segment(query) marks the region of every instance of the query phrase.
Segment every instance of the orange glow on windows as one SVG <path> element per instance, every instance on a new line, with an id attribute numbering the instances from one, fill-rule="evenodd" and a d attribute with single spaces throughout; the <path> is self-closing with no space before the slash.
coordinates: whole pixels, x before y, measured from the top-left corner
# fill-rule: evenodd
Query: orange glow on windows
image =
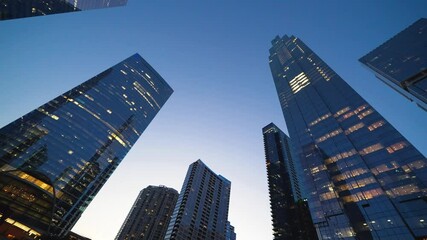
<path id="1" fill-rule="evenodd" d="M 384 125 L 385 123 L 383 120 L 379 120 L 381 121 L 378 121 L 368 126 L 369 131 L 372 131 Z"/>
<path id="2" fill-rule="evenodd" d="M 361 128 L 364 127 L 364 123 L 359 123 L 349 128 L 345 131 L 346 136 L 347 135 L 355 131 L 356 131 Z"/>
<path id="3" fill-rule="evenodd" d="M 342 133 L 342 131 L 339 127 L 339 129 L 337 129 L 329 133 L 328 133 L 317 139 L 316 138 L 316 143 L 322 142 L 328 139 L 338 135 L 338 134 Z"/>
<path id="4" fill-rule="evenodd" d="M 404 141 L 400 141 L 402 142 L 396 143 L 386 148 L 387 150 L 390 154 L 395 152 L 396 151 L 400 150 L 407 146 L 407 143 Z"/>
<path id="5" fill-rule="evenodd" d="M 354 149 L 351 150 L 347 152 L 340 153 L 325 160 L 325 163 L 328 164 L 336 162 L 341 159 L 343 159 L 354 155 L 358 152 Z"/>
<path id="6" fill-rule="evenodd" d="M 383 148 L 382 144 L 378 143 L 373 145 L 372 145 L 363 149 L 360 151 L 358 152 L 363 156 L 373 152 L 377 151 Z"/>
<path id="7" fill-rule="evenodd" d="M 361 119 L 362 119 L 367 116 L 371 114 L 373 111 L 372 109 L 369 109 L 365 111 L 358 115 L 358 118 Z"/>
<path id="8" fill-rule="evenodd" d="M 345 113 L 351 109 L 348 107 L 346 107 L 338 111 L 334 114 L 334 117 L 337 117 L 343 114 L 344 113 Z"/>
<path id="9" fill-rule="evenodd" d="M 387 195 L 388 193 L 391 197 L 395 197 L 407 195 L 420 192 L 420 190 L 416 185 L 412 184 L 407 184 L 409 185 L 399 186 L 401 187 L 392 188 L 392 189 L 387 191 Z"/>
<path id="10" fill-rule="evenodd" d="M 319 122 L 324 120 L 331 116 L 331 114 L 329 113 L 326 114 L 318 118 L 310 123 L 309 126 L 312 126 L 318 123 Z"/>

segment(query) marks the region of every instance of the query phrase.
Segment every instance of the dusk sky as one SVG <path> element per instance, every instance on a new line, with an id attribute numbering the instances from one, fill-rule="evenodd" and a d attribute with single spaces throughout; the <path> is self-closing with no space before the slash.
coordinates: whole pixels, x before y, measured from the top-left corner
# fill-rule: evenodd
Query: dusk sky
<path id="1" fill-rule="evenodd" d="M 277 35 L 294 35 L 301 39 L 379 112 L 419 150 L 427 156 L 427 113 L 375 78 L 374 74 L 359 63 L 358 59 L 422 17 L 427 17 L 427 0 L 341 1 L 220 0 L 190 1 L 159 0 L 155 1 L 129 0 L 128 4 L 123 7 L 5 21 L 0 21 L 0 128 L 135 53 L 139 54 L 155 68 L 175 91 L 143 134 L 83 214 L 73 231 L 95 240 L 113 240 L 140 191 L 148 185 L 164 185 L 180 190 L 189 164 L 200 158 L 214 171 L 232 181 L 229 219 L 234 226 L 239 240 L 272 239 L 272 233 L 262 132 L 262 127 L 272 122 L 287 132 L 268 63 L 270 41 Z"/>

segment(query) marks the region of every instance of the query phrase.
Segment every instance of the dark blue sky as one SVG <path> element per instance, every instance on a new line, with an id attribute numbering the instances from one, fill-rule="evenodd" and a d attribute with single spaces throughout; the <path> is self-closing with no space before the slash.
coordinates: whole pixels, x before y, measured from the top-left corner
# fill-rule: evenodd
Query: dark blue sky
<path id="1" fill-rule="evenodd" d="M 75 230 L 95 240 L 113 239 L 137 195 L 140 190 L 150 184 L 157 185 L 163 184 L 180 190 L 188 165 L 200 158 L 211 168 L 232 181 L 230 219 L 240 239 L 271 239 L 271 228 L 261 128 L 273 121 L 286 132 L 285 126 L 268 64 L 268 50 L 272 39 L 277 35 L 294 35 L 300 38 L 310 47 L 421 151 L 427 155 L 427 114 L 379 81 L 356 60 L 421 17 L 427 17 L 427 1 L 367 1 L 284 1 L 274 0 L 254 1 L 250 0 L 218 1 L 176 1 L 172 0 L 152 1 L 129 0 L 128 5 L 123 7 L 0 22 L 0 110 L 0 127 L 5 125 L 37 107 L 135 53 L 140 53 L 174 88 L 175 92 L 83 215 Z"/>

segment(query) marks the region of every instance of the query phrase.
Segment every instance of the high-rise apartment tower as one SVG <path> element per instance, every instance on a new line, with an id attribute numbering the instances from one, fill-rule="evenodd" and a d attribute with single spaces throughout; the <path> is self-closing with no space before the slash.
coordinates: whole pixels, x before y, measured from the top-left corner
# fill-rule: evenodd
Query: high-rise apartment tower
<path id="1" fill-rule="evenodd" d="M 53 237 L 64 237 L 74 225 L 82 213 L 165 103 L 173 91 L 160 75 L 139 55 L 136 54 L 121 62 L 0 129 L 0 232 L 5 233 L 19 229 L 24 230 L 28 235 L 41 236 L 44 240 Z"/>
<path id="2" fill-rule="evenodd" d="M 226 236 L 231 182 L 220 175 L 216 174 L 205 165 L 200 159 L 190 165 L 182 188 L 170 222 L 168 228 L 166 235 L 165 240 L 179 240 L 183 239 L 190 240 L 206 239 L 225 240 Z"/>
<path id="3" fill-rule="evenodd" d="M 292 149 L 290 145 L 290 139 L 275 124 L 271 123 L 263 128 L 264 147 L 265 151 L 267 173 L 269 189 L 271 212 L 272 216 L 274 240 L 317 240 L 316 232 L 310 216 L 308 207 L 306 203 L 302 198 L 296 165 L 297 163 L 292 155 Z"/>
<path id="4" fill-rule="evenodd" d="M 276 37 L 272 42 L 269 60 L 272 74 L 295 153 L 301 162 L 310 211 L 320 239 L 411 239 L 427 237 L 427 226 L 425 222 L 427 214 L 427 162 L 424 156 L 322 60 L 297 37 Z"/>
<path id="5" fill-rule="evenodd" d="M 158 240 L 164 239 L 168 225 L 176 203 L 179 194 L 175 189 L 164 187 L 166 186 L 149 186 L 140 192 L 127 217 L 115 239 L 118 240 L 129 240 L 133 239 L 148 240 Z"/>

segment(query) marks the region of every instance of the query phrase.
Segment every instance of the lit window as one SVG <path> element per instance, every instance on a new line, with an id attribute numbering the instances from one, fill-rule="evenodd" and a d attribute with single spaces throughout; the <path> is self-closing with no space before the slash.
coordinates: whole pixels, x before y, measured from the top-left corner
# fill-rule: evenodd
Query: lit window
<path id="1" fill-rule="evenodd" d="M 301 73 L 292 79 L 289 83 L 290 86 L 294 94 L 295 94 L 310 84 L 309 80 L 305 74 L 306 73 L 302 72 Z"/>
<path id="2" fill-rule="evenodd" d="M 53 114 L 49 116 L 51 117 L 51 118 L 55 120 L 59 120 L 59 117 Z"/>
<path id="3" fill-rule="evenodd" d="M 127 146 L 125 142 L 117 135 L 115 133 L 111 133 L 111 137 L 108 138 L 112 139 L 113 138 L 118 141 L 121 145 L 125 147 Z"/>
<path id="4" fill-rule="evenodd" d="M 327 193 L 320 194 L 319 197 L 321 201 L 323 201 L 331 199 L 337 198 L 336 194 L 333 192 L 325 192 Z"/>
<path id="5" fill-rule="evenodd" d="M 361 119 L 362 119 L 367 116 L 371 114 L 373 111 L 372 109 L 369 109 L 365 111 L 358 115 L 358 118 Z"/>
<path id="6" fill-rule="evenodd" d="M 309 126 L 312 126 L 316 124 L 321 121 L 322 121 L 331 116 L 331 114 L 329 113 L 326 114 L 318 118 L 310 123 Z"/>
<path id="7" fill-rule="evenodd" d="M 360 151 L 359 152 L 362 156 L 379 150 L 383 148 L 382 144 L 378 143 L 373 145 L 372 145 L 363 149 Z"/>
<path id="8" fill-rule="evenodd" d="M 369 131 L 372 131 L 384 125 L 386 123 L 382 120 L 379 121 L 374 123 L 369 126 L 368 127 Z"/>
<path id="9" fill-rule="evenodd" d="M 355 131 L 356 131 L 361 128 L 365 126 L 364 125 L 363 123 L 359 123 L 349 128 L 345 131 L 346 136 L 347 135 Z"/>
<path id="10" fill-rule="evenodd" d="M 316 138 L 316 143 L 319 143 L 324 141 L 328 139 L 338 135 L 338 134 L 342 133 L 342 131 L 339 127 L 339 129 L 337 129 L 329 133 L 328 133 L 321 137 L 317 139 Z"/>
<path id="11" fill-rule="evenodd" d="M 393 188 L 389 191 L 386 192 L 389 194 L 391 194 L 392 197 L 402 196 L 420 192 L 420 189 L 414 184 L 409 184 L 407 185 L 401 186 L 394 188 Z"/>
<path id="12" fill-rule="evenodd" d="M 94 101 L 94 99 L 90 96 L 86 94 L 83 95 L 88 99 L 92 101 Z"/>
<path id="13" fill-rule="evenodd" d="M 418 169 L 426 167 L 426 165 L 425 161 L 421 160 L 416 160 L 418 161 L 415 161 L 411 163 L 408 164 L 410 168 L 414 169 Z"/>
<path id="14" fill-rule="evenodd" d="M 353 156 L 354 155 L 357 153 L 355 149 L 353 149 L 347 152 L 340 153 L 325 160 L 325 163 L 328 164 L 336 162 L 341 159 L 342 159 Z"/>
<path id="15" fill-rule="evenodd" d="M 400 166 L 394 161 L 393 161 L 389 163 L 391 164 L 383 164 L 379 165 L 374 168 L 371 169 L 371 171 L 374 175 L 378 175 L 378 174 L 392 170 L 396 169 Z"/>
<path id="16" fill-rule="evenodd" d="M 402 141 L 403 142 L 396 143 L 386 148 L 387 150 L 390 154 L 395 152 L 396 151 L 400 150 L 407 146 L 406 142 Z"/>
<path id="17" fill-rule="evenodd" d="M 317 70 L 322 77 L 327 81 L 328 81 L 332 78 L 331 77 L 327 75 L 325 71 L 323 71 L 323 69 L 319 67 L 316 67 Z"/>
<path id="18" fill-rule="evenodd" d="M 350 108 L 348 107 L 346 107 L 338 111 L 334 114 L 334 117 L 337 117 L 350 110 Z"/>

